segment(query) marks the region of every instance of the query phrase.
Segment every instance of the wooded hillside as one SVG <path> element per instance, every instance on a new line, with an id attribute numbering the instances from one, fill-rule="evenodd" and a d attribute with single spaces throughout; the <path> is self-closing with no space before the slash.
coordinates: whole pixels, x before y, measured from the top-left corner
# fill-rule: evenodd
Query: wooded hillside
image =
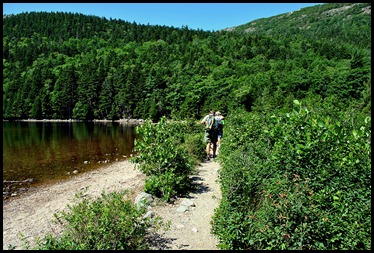
<path id="1" fill-rule="evenodd" d="M 101 18 L 74 13 L 60 13 L 33 12 L 3 17 L 3 119 L 33 118 L 38 119 L 105 119 L 140 118 L 157 120 L 162 116 L 178 118 L 192 117 L 201 118 L 210 108 L 228 113 L 234 109 L 241 108 L 250 111 L 260 107 L 267 110 L 288 106 L 293 98 L 302 99 L 310 95 L 317 95 L 324 99 L 328 98 L 343 107 L 354 105 L 370 112 L 370 81 L 371 36 L 370 32 L 371 4 L 326 4 L 305 8 L 295 12 L 252 22 L 241 32 L 220 31 L 216 32 L 161 26 L 140 25 L 121 20 Z M 249 28 L 257 32 L 248 32 Z"/>

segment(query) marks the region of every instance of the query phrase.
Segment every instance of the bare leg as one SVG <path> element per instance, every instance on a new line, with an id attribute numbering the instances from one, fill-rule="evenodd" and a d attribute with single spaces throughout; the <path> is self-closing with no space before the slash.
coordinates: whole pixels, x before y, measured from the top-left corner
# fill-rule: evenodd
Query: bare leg
<path id="1" fill-rule="evenodd" d="M 213 157 L 217 156 L 216 155 L 217 145 L 217 143 L 213 143 Z"/>
<path id="2" fill-rule="evenodd" d="M 210 155 L 210 147 L 211 143 L 208 143 L 206 147 L 206 152 L 208 158 Z"/>

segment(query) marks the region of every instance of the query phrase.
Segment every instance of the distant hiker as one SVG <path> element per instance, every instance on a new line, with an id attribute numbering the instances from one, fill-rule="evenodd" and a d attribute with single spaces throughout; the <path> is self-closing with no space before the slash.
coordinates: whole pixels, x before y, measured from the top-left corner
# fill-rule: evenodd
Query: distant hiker
<path id="1" fill-rule="evenodd" d="M 214 114 L 218 117 L 220 117 L 220 124 L 218 126 L 218 135 L 217 146 L 220 146 L 221 140 L 223 136 L 224 119 L 224 116 L 218 111 Z"/>
<path id="2" fill-rule="evenodd" d="M 205 133 L 204 140 L 207 144 L 206 149 L 206 155 L 207 153 L 206 161 L 210 161 L 211 159 L 216 157 L 216 153 L 218 136 L 218 128 L 220 121 L 220 117 L 215 116 L 215 112 L 213 109 L 209 114 L 205 116 L 203 120 L 202 119 L 201 124 L 205 124 Z M 213 144 L 213 153 L 211 157 L 210 155 L 210 145 Z"/>

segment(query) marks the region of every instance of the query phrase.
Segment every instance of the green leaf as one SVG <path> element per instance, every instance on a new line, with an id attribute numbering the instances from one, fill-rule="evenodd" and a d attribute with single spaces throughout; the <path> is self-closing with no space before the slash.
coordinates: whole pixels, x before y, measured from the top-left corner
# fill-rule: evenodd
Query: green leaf
<path id="1" fill-rule="evenodd" d="M 354 137 L 357 138 L 358 133 L 356 132 L 358 131 L 354 130 L 352 132 Z"/>

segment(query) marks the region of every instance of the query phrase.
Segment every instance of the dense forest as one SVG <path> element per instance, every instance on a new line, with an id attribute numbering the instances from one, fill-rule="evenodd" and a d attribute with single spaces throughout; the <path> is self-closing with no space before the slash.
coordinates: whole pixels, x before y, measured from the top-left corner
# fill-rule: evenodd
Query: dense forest
<path id="1" fill-rule="evenodd" d="M 370 101 L 370 64 L 371 50 L 370 4 L 324 4 L 302 9 L 293 13 L 252 22 L 250 27 L 258 32 L 240 32 L 240 28 L 216 32 L 162 26 L 140 25 L 120 20 L 102 18 L 73 13 L 59 13 L 33 12 L 3 17 L 3 119 L 106 119 L 139 118 L 157 120 L 162 116 L 179 118 L 190 117 L 200 117 L 212 108 L 228 113 L 231 109 L 244 108 L 249 111 L 266 102 L 268 109 L 284 107 L 293 98 L 301 99 L 311 94 L 319 95 L 322 99 L 333 98 L 344 107 L 349 104 L 368 109 Z M 305 19 L 309 20 L 301 22 L 311 29 L 302 29 L 295 25 L 295 20 Z M 266 29 L 265 24 L 271 25 L 272 29 Z"/>
<path id="2" fill-rule="evenodd" d="M 218 239 L 220 249 L 285 250 L 371 250 L 371 3 L 328 3 L 311 7 L 215 32 L 171 27 L 145 25 L 72 13 L 26 13 L 3 17 L 3 119 L 78 119 L 82 120 L 136 118 L 148 119 L 136 129 L 140 137 L 134 144 L 138 155 L 133 158 L 147 176 L 144 189 L 169 201 L 190 187 L 190 177 L 195 170 L 196 161 L 206 154 L 202 125 L 195 122 L 212 109 L 219 110 L 226 116 L 224 134 L 217 159 L 222 167 L 219 172 L 222 197 L 212 219 L 212 232 Z M 99 249 L 95 239 L 85 243 L 68 235 L 59 241 L 47 239 L 42 249 Z M 128 242 L 124 237 L 120 239 L 125 249 Z M 117 244 L 106 241 L 110 249 Z M 100 240 L 104 237 L 99 233 L 94 233 Z M 82 228 L 86 231 L 86 222 L 82 222 Z M 124 231 L 119 224 L 118 231 Z"/>

